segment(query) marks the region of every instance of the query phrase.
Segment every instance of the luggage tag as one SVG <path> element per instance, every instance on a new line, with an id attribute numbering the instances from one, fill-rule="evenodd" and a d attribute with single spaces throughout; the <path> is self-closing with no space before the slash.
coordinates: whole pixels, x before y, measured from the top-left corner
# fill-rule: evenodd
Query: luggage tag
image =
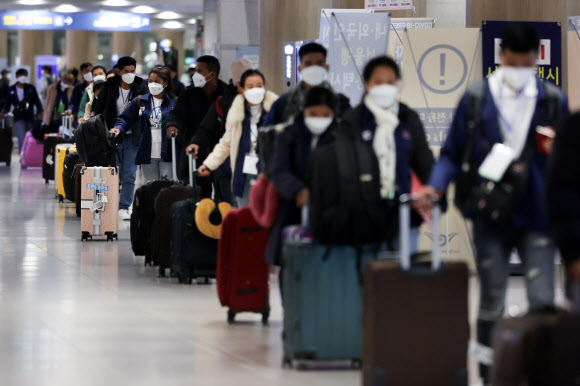
<path id="1" fill-rule="evenodd" d="M 478 170 L 480 176 L 486 179 L 497 183 L 501 181 L 508 168 L 515 159 L 516 158 L 513 149 L 501 143 L 496 143 Z"/>
<path id="2" fill-rule="evenodd" d="M 142 116 L 145 109 L 145 108 L 143 105 L 141 108 L 140 106 L 139 112 L 139 116 Z"/>
<path id="3" fill-rule="evenodd" d="M 257 163 L 259 162 L 259 158 L 256 153 L 249 153 L 245 156 L 244 160 L 243 171 L 244 174 L 254 175 L 258 175 Z"/>
<path id="4" fill-rule="evenodd" d="M 161 126 L 158 124 L 155 125 L 151 127 L 152 142 L 155 143 L 161 143 L 162 141 L 161 130 Z"/>

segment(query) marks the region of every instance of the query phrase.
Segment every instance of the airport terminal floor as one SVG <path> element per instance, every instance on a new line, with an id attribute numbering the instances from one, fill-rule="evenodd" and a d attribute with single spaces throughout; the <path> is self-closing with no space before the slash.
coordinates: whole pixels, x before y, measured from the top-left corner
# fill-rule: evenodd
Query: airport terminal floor
<path id="1" fill-rule="evenodd" d="M 119 240 L 115 242 L 96 241 L 81 242 L 73 204 L 57 204 L 52 184 L 45 186 L 40 169 L 21 170 L 16 153 L 11 168 L 0 167 L 0 311 L 0 385 L 22 386 L 69 385 L 97 386 L 108 385 L 169 386 L 191 384 L 207 386 L 235 385 L 240 386 L 270 385 L 353 386 L 362 384 L 359 371 L 339 369 L 302 371 L 282 369 L 282 315 L 278 283 L 271 282 L 272 317 L 269 326 L 262 326 L 259 315 L 240 314 L 235 325 L 227 325 L 226 310 L 219 305 L 215 285 L 178 285 L 175 279 L 158 279 L 155 268 L 144 266 L 143 257 L 134 257 L 130 246 L 128 221 L 121 224 Z M 517 277 L 511 279 L 507 311 L 518 314 L 527 308 L 523 281 Z M 476 282 L 472 280 L 470 299 L 472 319 L 476 308 Z M 558 279 L 557 299 L 562 302 L 561 283 Z M 470 370 L 473 385 L 479 384 L 473 375 L 475 367 L 472 363 Z"/>

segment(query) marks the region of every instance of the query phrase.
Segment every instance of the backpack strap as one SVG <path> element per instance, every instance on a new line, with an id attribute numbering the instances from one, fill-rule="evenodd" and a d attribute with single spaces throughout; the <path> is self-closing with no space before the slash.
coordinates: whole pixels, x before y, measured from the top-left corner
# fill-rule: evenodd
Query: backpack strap
<path id="1" fill-rule="evenodd" d="M 138 108 L 140 108 L 140 103 L 141 99 L 143 96 L 144 95 L 140 95 L 135 99 L 137 99 L 136 103 Z"/>

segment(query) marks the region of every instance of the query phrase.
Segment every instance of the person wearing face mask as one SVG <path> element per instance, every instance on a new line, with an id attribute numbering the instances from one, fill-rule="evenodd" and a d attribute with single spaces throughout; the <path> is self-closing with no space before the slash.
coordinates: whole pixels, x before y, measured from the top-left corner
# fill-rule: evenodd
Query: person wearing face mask
<path id="1" fill-rule="evenodd" d="M 53 75 L 53 71 L 51 66 L 49 65 L 44 65 L 42 68 L 41 87 L 40 92 L 40 96 L 44 102 L 46 100 L 46 96 L 48 87 L 52 84 L 56 82 L 55 76 Z"/>
<path id="2" fill-rule="evenodd" d="M 441 197 L 451 182 L 456 181 L 455 201 L 466 216 L 473 218 L 476 259 L 481 288 L 477 333 L 479 344 L 488 347 L 495 322 L 503 316 L 509 271 L 509 260 L 513 248 L 517 248 L 524 267 L 528 300 L 531 308 L 554 304 L 554 261 L 556 249 L 547 229 L 548 224 L 544 200 L 546 167 L 548 156 L 536 131 L 539 125 L 553 131 L 569 113 L 567 97 L 554 85 L 540 80 L 535 73 L 540 43 L 539 33 L 529 25 L 521 23 L 511 23 L 502 31 L 501 67 L 485 81 L 470 88 L 459 104 L 450 131 L 428 185 L 417 196 L 423 209 L 428 211 L 432 205 L 431 197 Z M 476 197 L 486 197 L 486 189 L 504 186 L 506 181 L 510 184 L 509 195 L 505 196 L 509 203 L 509 209 L 501 209 L 504 221 L 499 223 L 493 221 L 501 213 L 496 200 L 483 200 Z M 511 172 L 493 178 L 488 168 L 482 167 L 484 159 L 493 171 L 502 168 Z M 488 368 L 482 364 L 479 369 L 483 378 L 489 380 Z M 514 181 L 514 172 L 523 177 Z"/>
<path id="3" fill-rule="evenodd" d="M 258 129 L 262 124 L 263 118 L 277 99 L 277 95 L 265 89 L 265 78 L 260 71 L 251 69 L 245 72 L 240 81 L 240 85 L 245 92 L 235 98 L 227 116 L 225 133 L 198 171 L 199 177 L 207 177 L 221 165 L 230 155 L 232 174 L 232 190 L 239 207 L 247 206 L 249 202 L 249 191 L 253 181 L 257 178 L 260 171 L 260 167 L 257 150 Z"/>
<path id="4" fill-rule="evenodd" d="M 226 128 L 226 118 L 233 102 L 237 95 L 244 95 L 244 90 L 240 83 L 242 75 L 248 70 L 254 69 L 254 64 L 248 59 L 244 57 L 233 63 L 231 67 L 232 77 L 232 83 L 210 108 L 208 112 L 201 123 L 192 140 L 192 144 L 186 148 L 186 155 L 192 148 L 199 163 L 203 162 L 207 156 L 218 143 L 225 132 Z M 214 173 L 214 183 L 218 186 L 217 190 L 221 196 L 220 199 L 228 202 L 233 205 L 235 204 L 231 191 L 231 179 L 232 175 L 229 156 L 220 167 Z"/>
<path id="5" fill-rule="evenodd" d="M 71 73 L 66 72 L 58 82 L 54 83 L 48 87 L 46 99 L 44 103 L 44 110 L 43 123 L 45 127 L 45 131 L 52 132 L 58 132 L 58 128 L 62 122 L 62 117 L 70 101 L 72 95 L 74 78 Z"/>
<path id="6" fill-rule="evenodd" d="M 101 91 L 98 99 L 93 104 L 93 109 L 96 115 L 102 114 L 108 128 L 114 128 L 118 118 L 136 97 L 149 93 L 147 85 L 142 78 L 135 76 L 136 60 L 128 56 L 119 58 L 117 65 L 120 73 L 108 79 Z M 119 143 L 117 147 L 117 162 L 122 187 L 119 204 L 119 213 L 120 219 L 128 221 L 130 217 L 129 209 L 132 204 L 135 186 L 137 167 L 135 160 L 138 149 L 138 141 L 133 136 L 133 131 L 129 128 L 117 139 Z"/>
<path id="7" fill-rule="evenodd" d="M 281 266 L 282 231 L 287 226 L 301 223 L 301 208 L 308 204 L 309 192 L 307 185 L 307 175 L 310 155 L 315 149 L 328 144 L 334 140 L 334 134 L 339 125 L 335 118 L 336 100 L 334 93 L 326 88 L 320 87 L 313 87 L 306 94 L 304 104 L 304 111 L 297 114 L 293 123 L 284 129 L 276 138 L 273 154 L 268 166 L 270 178 L 281 199 L 277 220 L 269 233 L 269 238 L 266 253 L 266 260 L 269 265 Z"/>
<path id="8" fill-rule="evenodd" d="M 67 115 L 73 115 L 77 116 L 79 111 L 81 100 L 88 86 L 93 83 L 93 77 L 92 73 L 93 65 L 88 62 L 81 64 L 80 68 L 80 72 L 83 78 L 83 80 L 75 85 L 73 89 L 69 104 L 65 113 Z"/>
<path id="9" fill-rule="evenodd" d="M 115 128 L 110 130 L 117 135 L 124 135 L 128 130 L 138 128 L 139 132 L 133 132 L 133 139 L 138 148 L 135 163 L 141 166 L 144 181 L 154 181 L 163 178 L 172 178 L 172 159 L 170 139 L 165 136 L 169 114 L 176 102 L 176 97 L 173 91 L 172 78 L 169 67 L 156 66 L 149 73 L 148 85 L 149 93 L 135 99 L 131 103 L 118 118 Z"/>
<path id="10" fill-rule="evenodd" d="M 214 104 L 218 97 L 224 95 L 227 89 L 227 84 L 219 79 L 220 69 L 221 69 L 219 60 L 212 56 L 203 56 L 197 59 L 197 70 L 193 76 L 193 85 L 189 87 L 180 95 L 175 106 L 169 117 L 168 126 L 166 135 L 170 138 L 172 132 L 178 134 L 178 142 L 188 144 L 192 143 L 192 139 L 210 107 Z M 188 178 L 187 158 L 184 151 L 179 150 L 178 167 L 178 172 L 183 180 Z M 211 185 L 207 179 L 199 181 L 205 194 L 211 194 Z"/>
<path id="11" fill-rule="evenodd" d="M 94 99 L 94 84 L 97 82 L 105 82 L 107 78 L 106 77 L 106 69 L 102 66 L 99 65 L 92 68 L 91 73 L 92 78 L 93 82 L 90 83 L 86 88 L 80 101 L 78 113 L 78 123 L 82 122 L 85 119 L 89 119 L 85 117 L 86 113 L 86 107 L 88 103 L 91 103 L 91 107 Z M 90 110 L 88 115 L 90 118 Z"/>
<path id="12" fill-rule="evenodd" d="M 264 126 L 270 126 L 287 122 L 296 116 L 296 114 L 303 110 L 305 96 L 309 89 L 313 87 L 320 86 L 332 90 L 331 86 L 327 81 L 329 66 L 326 62 L 327 56 L 327 50 L 321 45 L 317 43 L 309 43 L 302 46 L 299 51 L 300 64 L 299 69 L 302 78 L 298 85 L 292 90 L 282 95 L 272 108 L 271 112 L 264 118 Z M 342 94 L 336 94 L 337 101 L 335 114 L 338 119 L 345 112 L 351 108 L 348 98 Z"/>
<path id="13" fill-rule="evenodd" d="M 43 111 L 43 107 L 35 87 L 28 83 L 28 72 L 24 69 L 20 69 L 16 71 L 17 83 L 9 88 L 7 92 L 2 110 L 0 112 L 0 118 L 5 114 L 12 110 L 14 117 L 14 124 L 19 147 L 19 154 L 22 147 L 26 132 L 32 129 L 36 117 L 34 111 L 35 106 L 38 115 L 42 117 Z"/>
<path id="14" fill-rule="evenodd" d="M 399 67 L 392 58 L 381 56 L 368 62 L 363 71 L 366 92 L 360 105 L 346 114 L 344 119 L 354 131 L 354 135 L 358 136 L 374 150 L 379 161 L 381 180 L 381 195 L 391 204 L 387 206 L 391 212 L 387 217 L 395 220 L 390 222 L 388 238 L 395 243 L 398 234 L 397 205 L 400 196 L 411 192 L 412 171 L 422 183 L 427 183 L 434 163 L 434 157 L 428 146 L 423 126 L 417 113 L 398 101 L 401 77 Z M 412 217 L 411 252 L 418 252 L 419 228 L 423 219 L 414 211 Z"/>

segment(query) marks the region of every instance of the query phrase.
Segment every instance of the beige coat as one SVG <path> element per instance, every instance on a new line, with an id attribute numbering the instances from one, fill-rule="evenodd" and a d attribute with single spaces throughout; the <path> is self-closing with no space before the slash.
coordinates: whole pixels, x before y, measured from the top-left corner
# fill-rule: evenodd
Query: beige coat
<path id="1" fill-rule="evenodd" d="M 60 87 L 60 80 L 50 85 L 47 89 L 47 94 L 44 103 L 43 123 L 47 125 L 51 124 L 51 119 L 53 111 L 55 107 L 55 103 L 57 95 L 57 87 Z M 70 100 L 74 87 L 75 86 L 70 86 L 67 90 L 68 99 Z M 65 106 L 65 110 L 68 109 L 68 106 Z"/>
<path id="2" fill-rule="evenodd" d="M 213 151 L 207 158 L 204 163 L 210 170 L 214 171 L 230 156 L 232 171 L 235 171 L 237 158 L 243 129 L 243 124 L 245 117 L 245 100 L 244 96 L 240 94 L 235 98 L 229 111 L 226 122 L 226 131 L 223 136 L 213 150 Z M 267 90 L 263 104 L 263 108 L 265 113 L 269 112 L 272 106 L 279 96 L 274 93 Z"/>
<path id="3" fill-rule="evenodd" d="M 91 83 L 86 89 L 89 99 L 85 107 L 85 113 L 84 117 L 81 117 L 85 120 L 91 119 L 92 105 L 94 99 L 93 84 L 95 83 Z"/>

